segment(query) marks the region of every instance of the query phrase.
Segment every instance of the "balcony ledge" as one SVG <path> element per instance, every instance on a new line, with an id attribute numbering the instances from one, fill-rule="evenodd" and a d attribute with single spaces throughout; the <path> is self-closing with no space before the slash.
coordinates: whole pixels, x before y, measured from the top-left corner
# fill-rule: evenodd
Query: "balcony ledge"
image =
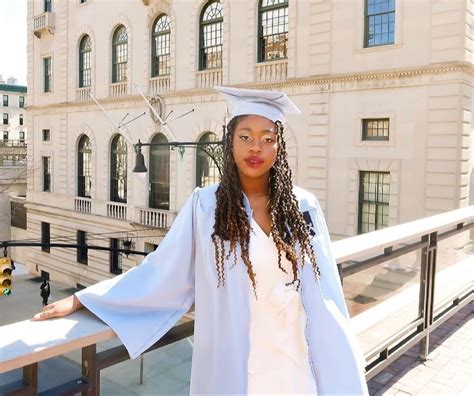
<path id="1" fill-rule="evenodd" d="M 69 352 L 113 338 L 115 334 L 113 330 L 91 313 L 85 310 L 81 310 L 65 318 L 60 318 L 44 321 L 37 321 L 27 320 L 0 327 L 0 373 L 5 372 Z M 10 342 L 17 339 L 17 342 Z"/>
<path id="2" fill-rule="evenodd" d="M 33 24 L 33 32 L 36 37 L 39 38 L 41 37 L 41 34 L 47 31 L 51 34 L 54 34 L 55 28 L 54 17 L 54 13 L 49 12 L 45 12 L 34 17 Z"/>
<path id="3" fill-rule="evenodd" d="M 474 221 L 474 204 L 463 208 L 457 209 L 432 216 L 416 220 L 363 234 L 333 242 L 333 246 L 334 256 L 337 263 L 341 263 L 352 259 L 362 255 L 380 251 L 386 248 L 412 241 L 419 236 L 429 234 L 435 231 L 439 232 L 462 223 L 470 223 Z"/>

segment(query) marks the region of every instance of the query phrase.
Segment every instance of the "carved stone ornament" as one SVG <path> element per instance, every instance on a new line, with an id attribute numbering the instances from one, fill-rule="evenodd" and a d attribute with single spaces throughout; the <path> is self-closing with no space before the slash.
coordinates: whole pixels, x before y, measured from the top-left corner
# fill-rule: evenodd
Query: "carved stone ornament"
<path id="1" fill-rule="evenodd" d="M 164 112 L 164 104 L 163 100 L 160 96 L 156 95 L 149 100 L 150 104 L 159 116 L 159 117 L 163 118 Z M 149 113 L 151 118 L 152 118 L 155 123 L 160 123 L 160 121 L 156 116 L 151 109 L 149 109 Z"/>

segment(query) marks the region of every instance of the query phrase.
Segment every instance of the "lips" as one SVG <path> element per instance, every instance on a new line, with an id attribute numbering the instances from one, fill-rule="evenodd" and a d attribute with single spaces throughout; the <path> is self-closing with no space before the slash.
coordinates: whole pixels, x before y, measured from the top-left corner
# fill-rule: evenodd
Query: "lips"
<path id="1" fill-rule="evenodd" d="M 247 157 L 249 158 L 245 158 L 245 161 L 248 166 L 253 168 L 257 168 L 261 166 L 262 165 L 264 161 L 261 158 L 257 157 Z"/>

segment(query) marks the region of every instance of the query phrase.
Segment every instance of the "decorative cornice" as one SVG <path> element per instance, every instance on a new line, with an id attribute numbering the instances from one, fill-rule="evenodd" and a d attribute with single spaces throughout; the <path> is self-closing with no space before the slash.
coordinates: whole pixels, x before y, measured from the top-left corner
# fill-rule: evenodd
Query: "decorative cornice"
<path id="1" fill-rule="evenodd" d="M 314 87 L 311 92 L 332 92 L 353 90 L 401 87 L 412 85 L 426 85 L 432 83 L 432 77 L 455 73 L 464 73 L 470 76 L 474 76 L 474 64 L 467 62 L 452 62 L 418 68 L 388 70 L 319 76 L 304 78 L 289 79 L 281 82 L 263 83 L 250 83 L 235 85 L 242 88 L 269 89 L 280 89 L 284 90 L 301 87 Z M 203 89 L 196 89 L 173 91 L 161 94 L 164 100 L 170 104 L 194 102 L 196 97 L 206 98 L 210 95 L 217 95 L 216 91 L 210 87 Z M 60 109 L 74 107 L 84 109 L 88 107 L 96 111 L 95 104 L 81 102 L 63 102 L 58 104 L 27 107 L 29 112 L 37 111 L 54 113 Z M 104 107 L 129 107 L 132 101 L 137 105 L 144 104 L 141 96 L 132 95 L 119 98 L 97 98 Z"/>

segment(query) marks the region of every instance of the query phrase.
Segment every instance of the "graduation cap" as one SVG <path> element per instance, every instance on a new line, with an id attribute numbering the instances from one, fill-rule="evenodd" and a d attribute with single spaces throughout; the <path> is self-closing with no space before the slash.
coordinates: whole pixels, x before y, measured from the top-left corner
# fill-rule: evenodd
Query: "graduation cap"
<path id="1" fill-rule="evenodd" d="M 257 115 L 265 117 L 275 122 L 278 120 L 284 123 L 286 118 L 285 116 L 289 114 L 302 114 L 299 109 L 288 97 L 284 92 L 248 89 L 244 89 L 231 87 L 215 86 L 214 89 L 221 93 L 228 101 L 230 105 L 232 117 L 243 115 Z"/>

